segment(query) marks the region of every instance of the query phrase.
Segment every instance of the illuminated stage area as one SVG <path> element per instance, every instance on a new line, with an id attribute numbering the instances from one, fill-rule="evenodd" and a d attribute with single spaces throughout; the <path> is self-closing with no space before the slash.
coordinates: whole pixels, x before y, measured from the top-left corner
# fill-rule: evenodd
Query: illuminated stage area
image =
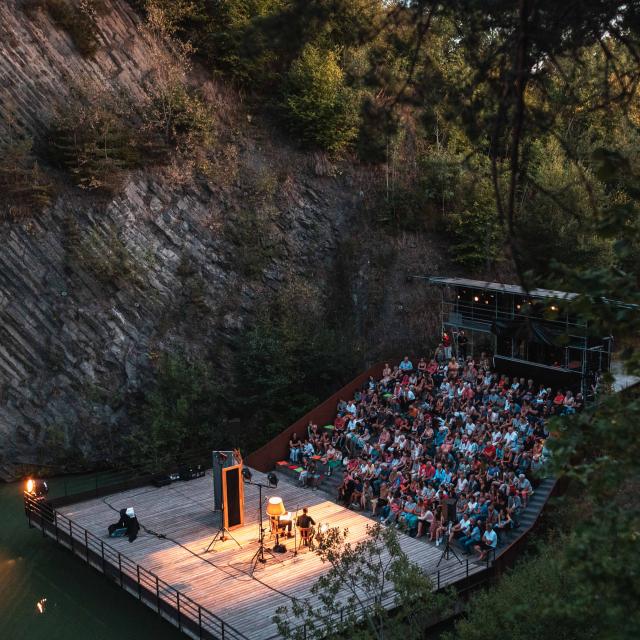
<path id="1" fill-rule="evenodd" d="M 159 578 L 161 587 L 156 587 L 160 598 L 169 591 L 167 585 L 221 619 L 228 628 L 224 637 L 263 640 L 279 637 L 272 617 L 278 607 L 290 603 L 290 598 L 304 598 L 320 575 L 328 570 L 315 553 L 303 546 L 294 557 L 294 538 L 279 540 L 286 545 L 287 552 L 268 556 L 266 564 L 258 564 L 252 577 L 252 559 L 258 548 L 258 487 L 247 482 L 244 487 L 245 524 L 231 531 L 232 538 L 215 542 L 209 553 L 204 553 L 220 527 L 220 513 L 213 511 L 212 479 L 210 470 L 205 477 L 158 488 L 147 486 L 58 508 L 59 520 L 83 527 L 121 555 Z M 279 495 L 295 518 L 296 510 L 306 506 L 316 523 L 348 529 L 348 540 L 355 542 L 366 537 L 366 528 L 371 520 L 332 501 L 322 492 L 301 488 L 281 476 L 277 488 L 264 489 L 262 513 L 266 548 L 272 548 L 276 541 L 270 537 L 268 520 L 265 516 L 266 499 Z M 457 559 L 444 560 L 437 566 L 442 554 L 438 548 L 400 533 L 401 546 L 412 561 L 434 576 L 439 571 L 440 587 L 484 570 L 484 566 L 471 563 L 458 564 Z M 118 510 L 133 506 L 141 528 L 138 538 L 131 544 L 126 537 L 108 538 L 107 527 L 118 519 Z M 252 470 L 253 482 L 267 483 L 266 475 Z M 141 597 L 146 604 L 155 607 L 151 601 Z M 182 629 L 194 638 L 198 635 Z M 211 635 L 222 637 L 220 632 Z M 80 536 L 73 536 L 80 543 Z"/>

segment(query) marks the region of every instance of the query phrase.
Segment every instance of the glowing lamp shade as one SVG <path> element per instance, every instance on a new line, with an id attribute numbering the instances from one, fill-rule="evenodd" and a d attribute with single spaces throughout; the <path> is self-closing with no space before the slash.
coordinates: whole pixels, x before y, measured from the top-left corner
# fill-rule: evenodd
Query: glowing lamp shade
<path id="1" fill-rule="evenodd" d="M 286 510 L 282 498 L 278 497 L 269 498 L 266 509 L 267 514 L 272 517 L 279 517 L 285 514 Z"/>
<path id="2" fill-rule="evenodd" d="M 34 493 L 35 487 L 35 483 L 33 479 L 28 479 L 27 483 L 26 484 L 26 489 L 28 493 Z"/>

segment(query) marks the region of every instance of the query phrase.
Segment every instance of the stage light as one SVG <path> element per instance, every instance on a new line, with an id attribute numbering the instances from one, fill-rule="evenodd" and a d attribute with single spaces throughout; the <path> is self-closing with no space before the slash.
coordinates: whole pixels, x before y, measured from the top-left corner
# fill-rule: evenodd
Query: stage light
<path id="1" fill-rule="evenodd" d="M 473 300 L 476 302 L 480 301 L 479 300 L 479 297 L 478 296 L 474 296 Z"/>
<path id="2" fill-rule="evenodd" d="M 553 305 L 550 307 L 552 311 L 558 311 L 558 307 L 554 305 Z"/>
<path id="3" fill-rule="evenodd" d="M 277 487 L 279 481 L 277 476 L 276 476 L 274 472 L 269 472 L 267 475 L 267 480 L 270 486 Z"/>
<path id="4" fill-rule="evenodd" d="M 34 479 L 29 479 L 26 484 L 26 491 L 30 494 L 36 497 L 45 497 L 48 493 L 48 486 L 46 481 L 40 479 L 32 480 Z"/>
<path id="5" fill-rule="evenodd" d="M 245 480 L 247 481 L 251 481 L 252 477 L 252 473 L 251 472 L 247 467 L 243 467 L 242 471 L 242 475 Z"/>
<path id="6" fill-rule="evenodd" d="M 516 308 L 519 310 L 521 309 L 521 305 L 519 304 L 515 306 L 517 307 Z"/>

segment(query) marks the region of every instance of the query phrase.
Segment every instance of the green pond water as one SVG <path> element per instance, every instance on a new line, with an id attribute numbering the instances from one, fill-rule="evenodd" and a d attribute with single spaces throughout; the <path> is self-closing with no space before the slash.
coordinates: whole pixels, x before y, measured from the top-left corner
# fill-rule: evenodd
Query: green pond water
<path id="1" fill-rule="evenodd" d="M 185 637 L 172 626 L 106 578 L 49 538 L 44 538 L 38 529 L 29 529 L 22 504 L 23 483 L 0 484 L 0 636 L 3 640 L 145 640 L 177 640 Z M 62 478 L 49 482 L 53 492 L 62 490 L 67 479 Z"/>

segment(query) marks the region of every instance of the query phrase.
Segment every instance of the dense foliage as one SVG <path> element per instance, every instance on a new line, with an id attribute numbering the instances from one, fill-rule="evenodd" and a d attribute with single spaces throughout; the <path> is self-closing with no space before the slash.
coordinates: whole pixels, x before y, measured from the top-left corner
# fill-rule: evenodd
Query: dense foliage
<path id="1" fill-rule="evenodd" d="M 388 230 L 436 233 L 452 258 L 470 273 L 515 272 L 524 286 L 546 285 L 579 293 L 572 306 L 600 336 L 613 332 L 628 348 L 621 354 L 629 373 L 640 373 L 638 349 L 640 261 L 640 109 L 640 8 L 637 3 L 608 0 L 449 0 L 131 0 L 146 17 L 146 38 L 157 43 L 152 95 L 144 106 L 82 95 L 52 123 L 49 141 L 54 161 L 82 187 L 116 189 L 121 172 L 144 163 L 195 160 L 202 171 L 215 141 L 214 115 L 187 82 L 192 57 L 247 95 L 249 107 L 270 114 L 298 145 L 345 159 L 382 177 L 361 199 L 365 223 Z M 530 637 L 638 637 L 638 538 L 640 507 L 637 497 L 639 400 L 632 395 L 605 398 L 575 418 L 554 425 L 556 472 L 579 485 L 586 508 L 567 529 L 561 543 L 521 566 L 496 590 L 485 593 L 456 632 L 461 638 Z M 297 293 L 261 308 L 260 318 L 233 346 L 233 380 L 221 380 L 211 366 L 189 356 L 159 362 L 155 389 L 147 397 L 138 442 L 143 459 L 154 468 L 206 441 L 253 448 L 316 403 L 352 373 L 351 337 L 339 323 L 340 315 Z M 40 208 L 50 196 L 29 149 L 12 147 L 18 158 L 15 170 L 5 162 L 0 168 L 0 180 L 14 203 L 22 196 Z M 69 0 L 37 1 L 67 31 L 83 54 L 92 55 L 99 43 L 92 14 L 69 21 L 77 5 Z M 236 231 L 240 239 L 259 234 L 260 210 L 249 207 L 244 231 Z M 265 266 L 248 252 L 242 264 L 245 277 L 257 276 Z M 605 300 L 622 300 L 631 305 L 615 306 Z"/>
<path id="2" fill-rule="evenodd" d="M 367 527 L 367 536 L 355 544 L 348 542 L 348 531 L 337 528 L 328 529 L 320 538 L 316 552 L 329 569 L 311 588 L 311 596 L 316 596 L 320 603 L 314 603 L 308 598 L 294 598 L 290 605 L 278 607 L 274 620 L 282 637 L 294 640 L 320 640 L 324 638 L 383 639 L 398 639 L 409 640 L 422 638 L 426 624 L 449 609 L 451 603 L 450 594 L 434 593 L 432 582 L 417 565 L 412 562 L 402 548 L 395 529 L 376 524 Z M 382 603 L 391 597 L 395 598 L 396 609 L 391 614 Z"/>

